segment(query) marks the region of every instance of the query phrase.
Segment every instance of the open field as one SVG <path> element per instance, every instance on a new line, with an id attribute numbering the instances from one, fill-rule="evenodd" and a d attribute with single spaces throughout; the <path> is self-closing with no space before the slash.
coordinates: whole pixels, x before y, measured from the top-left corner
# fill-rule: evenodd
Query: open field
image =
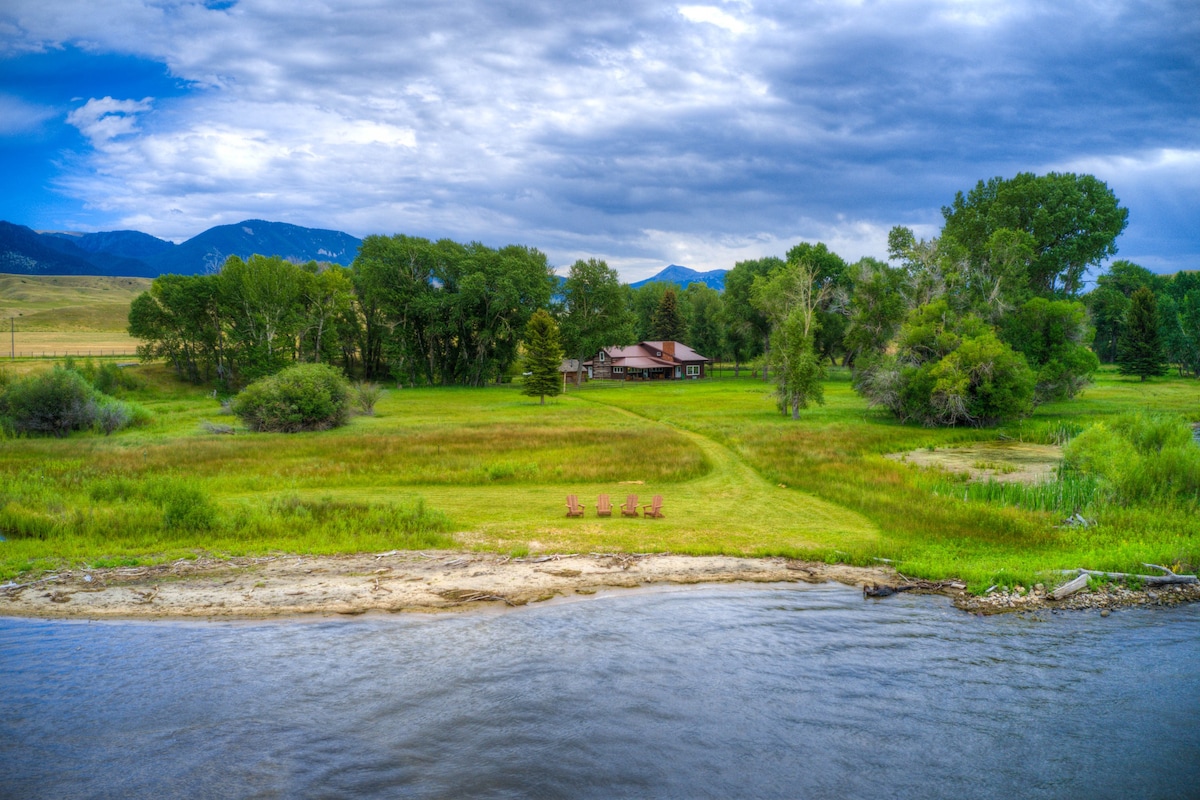
<path id="1" fill-rule="evenodd" d="M 119 278 L 84 276 L 33 276 L 0 274 L 0 358 L 59 358 L 69 355 L 83 357 L 117 355 L 133 355 L 139 342 L 126 334 L 130 304 L 141 293 L 149 289 L 151 280 L 142 278 Z"/>
<path id="2" fill-rule="evenodd" d="M 1200 539 L 1189 508 L 1103 508 L 1094 513 L 1099 525 L 1086 529 L 1058 527 L 1063 515 L 964 499 L 953 475 L 887 459 L 887 454 L 1007 437 L 1047 445 L 1095 420 L 1147 405 L 1200 420 L 1200 389 L 1194 381 L 1160 379 L 1143 384 L 1107 373 L 1076 402 L 1040 409 L 1032 418 L 999 432 L 968 429 L 935 430 L 899 425 L 852 393 L 846 372 L 835 371 L 826 385 L 827 403 L 794 422 L 776 413 L 766 384 L 751 378 L 620 386 L 593 383 L 541 407 L 512 388 L 389 390 L 371 417 L 356 417 L 345 429 L 302 435 L 205 433 L 204 421 L 232 423 L 205 390 L 177 383 L 161 365 L 133 368 L 146 385 L 127 396 L 155 412 L 152 426 L 115 435 L 0 441 L 0 577 L 67 564 L 114 565 L 155 562 L 198 554 L 331 553 L 446 546 L 503 553 L 640 552 L 782 556 L 867 565 L 889 558 L 904 575 L 934 579 L 961 577 L 977 592 L 992 584 L 1030 583 L 1046 571 L 1079 567 L 1126 571 L 1142 563 L 1200 564 Z M 596 518 L 593 505 L 599 493 L 611 494 L 615 506 L 629 493 L 664 496 L 665 520 Z M 565 495 L 576 493 L 589 508 L 583 519 L 565 519 Z"/>
<path id="3" fill-rule="evenodd" d="M 135 298 L 150 287 L 151 279 L 84 276 L 36 276 L 0 274 L 0 316 L 6 321 L 16 316 L 18 332 L 51 331 L 98 331 L 123 333 L 127 325 L 129 306 Z"/>

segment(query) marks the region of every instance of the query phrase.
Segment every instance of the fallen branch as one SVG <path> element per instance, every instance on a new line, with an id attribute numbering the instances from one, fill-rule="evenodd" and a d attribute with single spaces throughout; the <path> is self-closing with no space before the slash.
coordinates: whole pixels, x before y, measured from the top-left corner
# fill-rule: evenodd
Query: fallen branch
<path id="1" fill-rule="evenodd" d="M 1055 600 L 1060 600 L 1083 589 L 1088 585 L 1089 576 L 1085 570 L 1080 570 L 1080 574 L 1074 579 L 1055 589 L 1051 594 L 1051 598 Z"/>
<path id="2" fill-rule="evenodd" d="M 1070 570 L 1062 570 L 1063 574 L 1077 573 L 1083 576 L 1103 577 L 1116 580 L 1136 580 L 1147 586 L 1196 584 L 1200 583 L 1200 579 L 1195 575 L 1180 575 L 1165 567 L 1157 565 L 1143 563 L 1143 566 L 1159 569 L 1166 573 L 1165 575 L 1147 575 L 1127 573 L 1098 571 L 1081 568 Z"/>

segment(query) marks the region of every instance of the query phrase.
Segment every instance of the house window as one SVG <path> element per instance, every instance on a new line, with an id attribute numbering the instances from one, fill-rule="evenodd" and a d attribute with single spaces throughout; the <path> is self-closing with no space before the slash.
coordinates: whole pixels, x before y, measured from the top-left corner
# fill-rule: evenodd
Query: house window
<path id="1" fill-rule="evenodd" d="M 611 371 L 615 374 L 620 374 L 624 372 L 624 367 L 618 366 L 614 366 Z"/>
<path id="2" fill-rule="evenodd" d="M 662 357 L 662 352 L 660 351 L 656 351 L 656 356 L 658 357 Z"/>
<path id="3" fill-rule="evenodd" d="M 686 374 L 689 376 L 700 376 L 700 365 L 686 365 Z"/>
<path id="4" fill-rule="evenodd" d="M 603 362 L 605 359 L 605 355 L 604 351 L 600 351 L 598 354 L 598 361 Z"/>

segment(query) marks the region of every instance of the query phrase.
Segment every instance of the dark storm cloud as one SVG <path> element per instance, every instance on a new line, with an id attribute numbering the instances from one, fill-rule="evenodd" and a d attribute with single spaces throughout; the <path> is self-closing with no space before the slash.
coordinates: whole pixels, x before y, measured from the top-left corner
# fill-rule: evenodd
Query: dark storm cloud
<path id="1" fill-rule="evenodd" d="M 1069 169 L 1094 172 L 1133 207 L 1121 254 L 1166 270 L 1200 258 L 1196 233 L 1179 234 L 1196 216 L 1200 174 L 1197 110 L 1200 106 L 1200 17 L 1190 3 L 1082 2 L 1044 3 L 922 2 L 696 3 L 595 2 L 572 8 L 553 3 L 245 2 L 213 8 L 191 3 L 16 3 L 0 19 L 10 55 L 61 46 L 163 64 L 191 93 L 148 101 L 135 91 L 83 95 L 71 112 L 88 145 L 55 184 L 104 218 L 93 226 L 132 226 L 175 238 L 251 215 L 365 232 L 392 232 L 539 245 L 559 264 L 584 255 L 606 256 L 632 280 L 670 261 L 699 268 L 728 267 L 736 259 L 781 253 L 799 238 L 822 239 L 848 257 L 882 253 L 888 227 L 905 223 L 936 234 L 940 206 L 984 177 Z M 37 102 L 5 86 L 12 107 L 33 108 Z"/>

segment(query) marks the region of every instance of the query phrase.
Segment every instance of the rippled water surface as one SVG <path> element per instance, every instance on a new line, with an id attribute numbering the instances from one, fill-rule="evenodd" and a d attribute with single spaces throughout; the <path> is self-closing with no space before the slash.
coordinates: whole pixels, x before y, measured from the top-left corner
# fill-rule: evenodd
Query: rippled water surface
<path id="1" fill-rule="evenodd" d="M 98 623 L 0 619 L 0 796 L 17 798 L 132 797 L 1017 797 L 1200 797 L 1200 608 L 1028 617 L 975 618 L 954 610 L 942 599 L 903 596 L 870 603 L 843 586 L 701 587 L 619 594 L 497 613 L 229 623 L 130 622 Z"/>

